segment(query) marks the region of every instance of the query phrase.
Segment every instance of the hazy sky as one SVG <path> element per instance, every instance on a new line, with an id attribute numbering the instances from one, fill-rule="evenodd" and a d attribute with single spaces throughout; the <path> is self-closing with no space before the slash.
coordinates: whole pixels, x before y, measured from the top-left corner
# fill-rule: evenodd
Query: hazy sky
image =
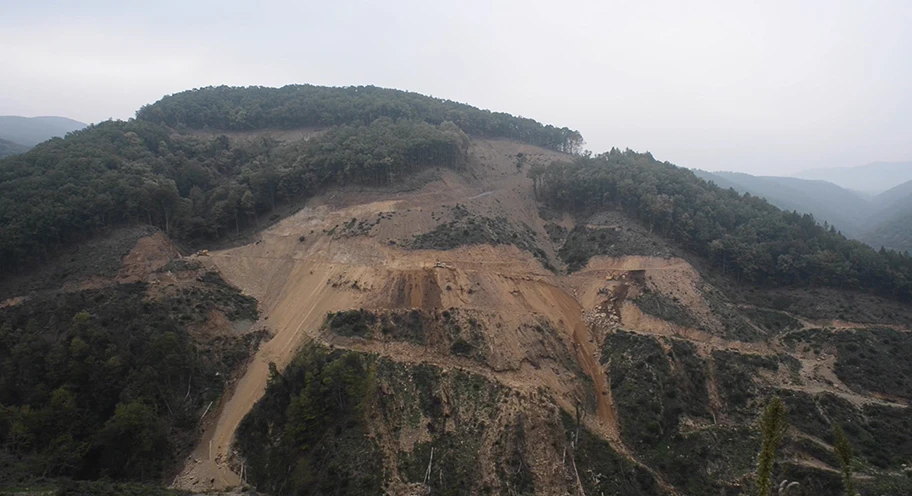
<path id="1" fill-rule="evenodd" d="M 810 167 L 912 159 L 912 35 L 911 1 L 595 1 L 481 1 L 275 2 L 223 1 L 61 2 L 0 0 L 0 114 L 61 115 L 88 122 L 129 117 L 142 105 L 183 89 L 219 84 L 279 86 L 293 82 L 344 86 L 368 84 L 406 89 L 579 129 L 593 151 L 627 146 L 683 166 L 781 175 Z"/>

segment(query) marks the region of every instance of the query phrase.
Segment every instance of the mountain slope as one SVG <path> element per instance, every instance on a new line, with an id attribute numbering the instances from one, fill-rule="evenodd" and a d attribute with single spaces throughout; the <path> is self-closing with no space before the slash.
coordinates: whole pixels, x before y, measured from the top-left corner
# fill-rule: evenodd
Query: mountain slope
<path id="1" fill-rule="evenodd" d="M 722 189 L 696 177 L 691 171 L 657 161 L 649 154 L 614 149 L 602 155 L 576 158 L 573 162 L 529 170 L 537 183 L 539 196 L 552 206 L 579 215 L 586 215 L 603 208 L 616 208 L 639 219 L 650 228 L 677 242 L 722 270 L 750 282 L 766 285 L 803 285 L 808 283 L 871 290 L 905 300 L 912 297 L 912 286 L 907 282 L 912 273 L 912 258 L 895 252 L 876 253 L 872 248 L 818 225 L 811 215 L 782 211 L 760 198 L 743 196 L 734 191 Z"/>
<path id="2" fill-rule="evenodd" d="M 837 494 L 841 489 L 831 429 L 842 424 L 857 454 L 861 492 L 908 494 L 912 481 L 901 471 L 912 454 L 912 370 L 906 356 L 912 353 L 911 262 L 908 256 L 875 250 L 818 226 L 811 217 L 781 211 L 767 202 L 713 186 L 685 170 L 629 150 L 584 157 L 563 152 L 577 142 L 576 134 L 474 109 L 465 121 L 437 120 L 440 107 L 458 112 L 462 105 L 388 90 L 326 89 L 217 89 L 185 93 L 151 117 L 97 125 L 0 163 L 0 203 L 0 215 L 5 270 L 13 256 L 38 268 L 0 275 L 0 486 L 61 477 L 162 481 L 191 492 L 251 487 L 269 494 L 578 494 L 693 495 L 750 493 L 760 440 L 755 418 L 769 398 L 779 395 L 788 406 L 790 427 L 777 457 L 774 478 L 797 481 L 810 494 Z M 307 121 L 308 108 L 334 109 L 323 121 Z M 255 123 L 263 129 L 218 129 Z M 199 122 L 184 107 L 207 115 Z"/>
<path id="3" fill-rule="evenodd" d="M 901 251 L 912 250 L 912 181 L 901 184 L 877 195 L 868 197 L 825 181 L 783 177 L 759 176 L 730 172 L 710 172 L 695 170 L 696 175 L 725 189 L 732 188 L 739 192 L 763 198 L 783 210 L 812 214 L 817 222 L 834 226 L 846 236 L 862 241 L 875 248 L 885 247 L 889 249 Z"/>
<path id="4" fill-rule="evenodd" d="M 54 137 L 64 137 L 67 133 L 84 128 L 87 124 L 67 118 L 55 116 L 32 117 L 8 116 L 0 116 L 0 139 L 8 140 L 26 147 L 31 147 Z"/>
<path id="5" fill-rule="evenodd" d="M 867 228 L 864 232 L 861 239 L 872 246 L 877 247 L 883 246 L 887 248 L 902 251 L 912 251 L 912 180 L 899 185 L 877 196 L 873 199 L 876 209 L 870 217 Z"/>
<path id="6" fill-rule="evenodd" d="M 0 169 L 0 223 L 9 233 L 0 239 L 0 271 L 44 260 L 72 240 L 77 240 L 96 229 L 127 222 L 153 223 L 180 240 L 195 243 L 239 235 L 242 228 L 258 227 L 261 215 L 284 205 L 301 201 L 327 187 L 355 183 L 368 185 L 389 184 L 416 170 L 432 166 L 458 167 L 465 159 L 468 131 L 490 136 L 526 139 L 557 150 L 578 148 L 583 140 L 577 131 L 405 92 L 375 88 L 211 88 L 172 95 L 138 112 L 138 118 L 129 122 L 109 121 L 88 127 L 71 137 L 4 160 Z M 289 126 L 324 125 L 328 127 L 290 137 L 271 138 L 268 130 L 261 138 L 232 144 L 224 133 L 237 127 L 282 127 L 282 122 Z M 177 133 L 161 123 L 184 129 L 194 125 L 221 133 Z M 246 111 L 245 104 L 268 110 L 268 104 L 277 107 L 267 114 Z"/>
<path id="7" fill-rule="evenodd" d="M 738 191 L 765 198 L 774 205 L 784 210 L 812 214 L 819 223 L 826 222 L 851 237 L 858 238 L 864 230 L 873 208 L 871 202 L 848 190 L 826 181 L 769 176 L 754 176 L 742 173 L 730 172 L 714 172 L 694 171 L 698 176 L 715 182 L 722 187 L 732 187 Z"/>
<path id="8" fill-rule="evenodd" d="M 29 149 L 29 147 L 0 138 L 0 158 L 18 154 L 23 153 Z"/>
<path id="9" fill-rule="evenodd" d="M 912 180 L 898 185 L 874 197 L 872 200 L 875 204 L 881 207 L 888 207 L 901 201 L 905 201 L 912 197 Z"/>
<path id="10" fill-rule="evenodd" d="M 870 194 L 879 194 L 899 184 L 912 180 L 912 162 L 876 162 L 862 166 L 813 169 L 797 173 L 796 177 L 805 179 L 829 181 L 844 188 L 857 190 Z"/>
<path id="11" fill-rule="evenodd" d="M 780 475 L 824 494 L 838 491 L 838 480 L 815 468 L 830 463 L 823 455 L 830 438 L 828 417 L 844 419 L 859 429 L 852 440 L 877 439 L 859 450 L 878 467 L 894 467 L 912 451 L 909 437 L 893 433 L 908 426 L 909 389 L 904 385 L 886 400 L 868 368 L 882 362 L 899 382 L 911 374 L 900 358 L 910 344 L 907 331 L 875 330 L 877 321 L 908 329 L 912 314 L 901 304 L 861 295 L 843 316 L 806 316 L 812 309 L 793 296 L 777 311 L 752 292 L 752 303 L 730 298 L 740 292 L 720 289 L 685 259 L 683 252 L 621 212 L 608 211 L 574 220 L 568 216 L 542 218 L 536 204 L 534 182 L 516 171 L 516 156 L 527 157 L 529 166 L 549 168 L 571 159 L 525 145 L 501 141 L 472 140 L 466 169 L 449 170 L 413 191 L 393 193 L 385 188 L 338 190 L 312 199 L 306 208 L 258 235 L 255 241 L 200 258 L 246 292 L 259 298 L 276 336 L 259 351 L 196 452 L 175 484 L 193 490 L 232 486 L 244 475 L 262 491 L 284 493 L 306 488 L 338 488 L 339 480 L 315 468 L 328 467 L 365 491 L 380 485 L 394 495 L 449 488 L 463 492 L 558 494 L 713 494 L 739 487 L 753 468 L 758 437 L 750 427 L 765 398 L 775 393 L 785 397 L 799 435 L 788 439 Z M 547 270 L 534 249 L 523 248 L 526 232 L 554 266 L 564 265 L 558 253 L 590 253 L 581 269 L 570 274 Z M 503 243 L 494 231 L 476 239 L 472 226 L 499 215 L 501 230 L 514 231 Z M 338 400 L 327 406 L 327 392 L 308 387 L 308 376 L 340 385 Z M 812 329 L 843 328 L 838 357 L 828 346 L 832 334 Z M 900 347 L 873 348 L 880 338 Z M 316 410 L 323 412 L 305 422 L 300 415 Z M 861 309 L 874 310 L 877 316 L 861 316 Z M 564 246 L 594 242 L 570 251 Z M 449 230 L 463 241 L 454 246 Z"/>

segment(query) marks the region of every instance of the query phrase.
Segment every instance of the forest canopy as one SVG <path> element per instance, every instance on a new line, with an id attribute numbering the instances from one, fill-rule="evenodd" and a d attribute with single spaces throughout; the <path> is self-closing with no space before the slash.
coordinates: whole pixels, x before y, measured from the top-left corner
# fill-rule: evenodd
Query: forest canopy
<path id="1" fill-rule="evenodd" d="M 425 166 L 462 167 L 468 155 L 469 134 L 517 140 L 568 153 L 579 152 L 584 141 L 578 131 L 541 124 L 533 120 L 480 109 L 463 104 L 402 91 L 372 87 L 335 88 L 299 85 L 278 88 L 209 87 L 175 94 L 140 109 L 135 120 L 104 122 L 41 144 L 29 152 L 0 161 L 0 276 L 28 264 L 45 261 L 65 246 L 117 224 L 144 223 L 161 227 L 173 238 L 191 242 L 217 239 L 260 223 L 260 217 L 282 203 L 302 201 L 324 188 L 349 184 L 384 185 Z M 268 129 L 313 128 L 313 132 L 298 141 L 282 142 L 267 138 L 232 141 L 217 132 Z M 204 134 L 184 132 L 195 129 L 217 131 Z"/>
<path id="2" fill-rule="evenodd" d="M 229 130 L 245 131 L 269 128 L 288 129 L 306 127 L 325 127 L 346 124 L 368 124 L 379 118 L 421 121 L 437 126 L 449 120 L 469 135 L 493 138 L 507 138 L 567 153 L 581 153 L 584 142 L 579 131 L 542 124 L 534 120 L 476 108 L 469 105 L 404 91 L 370 86 L 346 87 L 324 87 L 308 85 L 291 85 L 280 88 L 258 87 L 209 87 L 191 90 L 167 96 L 155 103 L 143 107 L 137 113 L 137 119 L 178 128 Z"/>
<path id="3" fill-rule="evenodd" d="M 912 256 L 882 249 L 878 252 L 861 242 L 850 240 L 834 229 L 819 225 L 811 215 L 783 211 L 771 205 L 764 199 L 723 189 L 696 176 L 689 170 L 655 160 L 651 154 L 613 149 L 601 155 L 579 157 L 571 163 L 558 163 L 529 170 L 539 197 L 554 207 L 581 214 L 607 209 L 619 209 L 634 217 L 650 229 L 676 241 L 689 250 L 707 259 L 724 272 L 751 283 L 774 285 L 819 285 L 875 291 L 880 294 L 905 300 L 912 299 Z"/>
<path id="4" fill-rule="evenodd" d="M 208 137 L 175 134 L 163 126 L 139 120 L 105 122 L 42 144 L 28 153 L 0 161 L 0 275 L 23 264 L 45 260 L 68 243 L 88 237 L 108 227 L 133 223 L 145 223 L 163 228 L 172 237 L 187 241 L 212 240 L 258 224 L 260 215 L 274 209 L 278 203 L 302 200 L 329 186 L 351 184 L 384 185 L 420 168 L 434 166 L 461 167 L 466 159 L 469 141 L 465 133 L 449 121 L 436 126 L 422 121 L 381 118 L 368 124 L 338 125 L 298 141 L 284 142 L 263 138 L 232 144 L 225 136 Z"/>

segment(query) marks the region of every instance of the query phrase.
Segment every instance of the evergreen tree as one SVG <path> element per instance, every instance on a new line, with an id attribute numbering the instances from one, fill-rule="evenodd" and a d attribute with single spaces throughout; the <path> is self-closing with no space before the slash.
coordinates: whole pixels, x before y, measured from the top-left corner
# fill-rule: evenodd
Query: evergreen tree
<path id="1" fill-rule="evenodd" d="M 786 409 L 780 397 L 773 397 L 766 406 L 760 420 L 760 426 L 762 437 L 761 449 L 758 457 L 757 480 L 757 496 L 770 496 L 773 487 L 772 474 L 775 461 L 776 451 L 788 428 Z"/>
<path id="2" fill-rule="evenodd" d="M 852 470 L 853 450 L 843 430 L 838 424 L 834 424 L 834 436 L 835 440 L 834 447 L 834 454 L 839 462 L 846 496 L 856 496 L 857 494 L 854 484 Z"/>

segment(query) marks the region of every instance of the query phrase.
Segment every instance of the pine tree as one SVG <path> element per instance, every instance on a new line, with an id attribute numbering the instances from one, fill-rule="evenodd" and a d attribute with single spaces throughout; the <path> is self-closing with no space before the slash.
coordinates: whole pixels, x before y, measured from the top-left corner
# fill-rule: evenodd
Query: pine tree
<path id="1" fill-rule="evenodd" d="M 852 468 L 853 450 L 843 430 L 838 424 L 834 424 L 834 433 L 835 441 L 833 450 L 836 457 L 840 464 L 845 492 L 846 496 L 855 496 L 857 495 L 852 476 Z"/>
<path id="2" fill-rule="evenodd" d="M 762 434 L 762 444 L 758 459 L 757 478 L 758 496 L 770 496 L 773 485 L 771 478 L 774 464 L 776 451 L 787 430 L 788 426 L 786 409 L 780 397 L 773 397 L 767 405 L 760 420 L 760 426 Z"/>

